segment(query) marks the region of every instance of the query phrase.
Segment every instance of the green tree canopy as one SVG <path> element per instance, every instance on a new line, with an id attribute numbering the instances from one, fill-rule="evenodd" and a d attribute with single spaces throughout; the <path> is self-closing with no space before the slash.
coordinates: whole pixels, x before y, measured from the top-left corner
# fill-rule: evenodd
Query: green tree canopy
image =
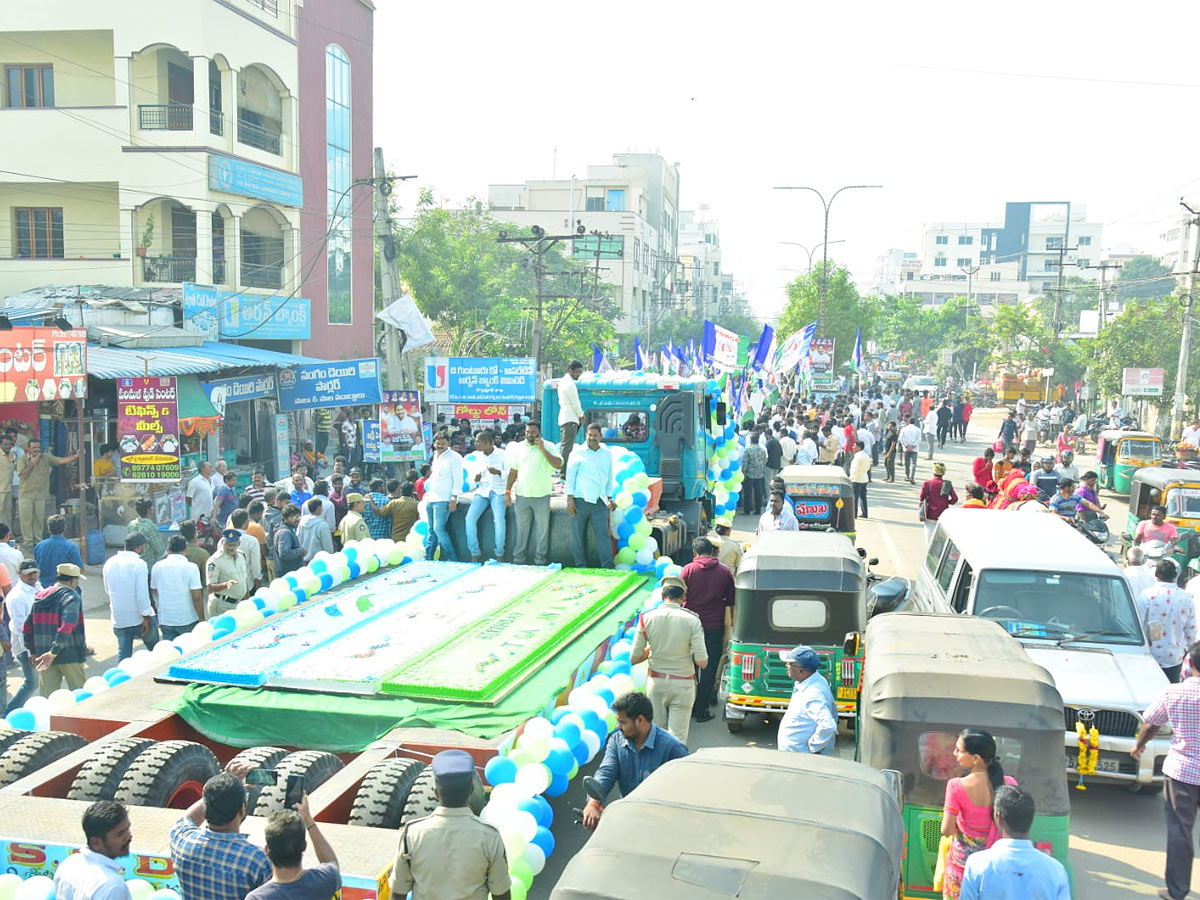
<path id="1" fill-rule="evenodd" d="M 1117 295 L 1120 300 L 1127 301 L 1133 298 L 1155 298 L 1169 296 L 1176 292 L 1176 279 L 1170 275 L 1171 270 L 1152 256 L 1136 256 L 1124 263 L 1119 272 L 1117 280 Z"/>
<path id="2" fill-rule="evenodd" d="M 851 357 L 857 328 L 861 327 L 864 343 L 871 338 L 880 304 L 876 297 L 862 297 L 851 280 L 847 269 L 829 261 L 827 295 L 823 336 L 835 338 L 835 368 L 840 369 L 841 365 Z M 786 285 L 787 301 L 780 317 L 777 331 L 781 340 L 818 319 L 821 282 L 820 265 Z"/>
<path id="3" fill-rule="evenodd" d="M 1105 396 L 1115 396 L 1120 392 L 1122 368 L 1129 367 L 1164 368 L 1165 400 L 1172 395 L 1178 369 L 1179 348 L 1182 337 L 1182 304 L 1177 297 L 1164 297 L 1155 299 L 1134 300 L 1127 304 L 1123 312 L 1104 328 L 1093 343 L 1092 375 L 1095 386 Z M 1188 367 L 1188 384 L 1195 384 L 1200 374 L 1200 354 L 1192 354 Z"/>

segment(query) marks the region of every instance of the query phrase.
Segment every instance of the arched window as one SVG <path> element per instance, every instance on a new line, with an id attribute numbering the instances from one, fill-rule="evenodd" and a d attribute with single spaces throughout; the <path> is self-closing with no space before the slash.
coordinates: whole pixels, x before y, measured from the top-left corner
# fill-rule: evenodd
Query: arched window
<path id="1" fill-rule="evenodd" d="M 328 323 L 333 324 L 350 324 L 352 316 L 351 240 L 350 198 L 350 134 L 351 110 L 350 63 L 343 49 L 332 43 L 326 49 L 326 119 L 328 240 L 327 247 Z"/>

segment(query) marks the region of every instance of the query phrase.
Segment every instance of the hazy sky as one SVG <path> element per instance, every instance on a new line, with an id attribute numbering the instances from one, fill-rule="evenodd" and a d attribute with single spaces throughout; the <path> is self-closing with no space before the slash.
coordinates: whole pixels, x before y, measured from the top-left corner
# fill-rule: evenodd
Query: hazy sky
<path id="1" fill-rule="evenodd" d="M 681 209 L 707 204 L 720 227 L 725 268 L 743 281 L 758 314 L 774 315 L 783 303 L 782 287 L 808 260 L 803 251 L 776 242 L 821 243 L 823 210 L 814 194 L 772 191 L 773 185 L 811 185 L 828 194 L 845 183 L 883 184 L 883 190 L 843 192 L 831 209 L 831 256 L 848 265 L 861 286 L 869 285 L 877 256 L 892 247 L 916 250 L 927 222 L 1002 218 L 1005 200 L 1070 200 L 1105 225 L 1104 245 L 1129 243 L 1159 253 L 1158 235 L 1184 191 L 1200 194 L 1196 109 L 1200 102 L 1200 71 L 1182 36 L 1198 33 L 1200 5 L 1191 2 L 829 3 L 608 2 L 603 4 L 420 3 L 379 0 L 375 20 L 375 138 L 397 173 L 420 175 L 397 193 L 406 212 L 421 184 L 451 203 L 486 195 L 488 184 L 584 175 L 588 165 L 609 163 L 613 152 L 653 151 L 680 165 Z"/>

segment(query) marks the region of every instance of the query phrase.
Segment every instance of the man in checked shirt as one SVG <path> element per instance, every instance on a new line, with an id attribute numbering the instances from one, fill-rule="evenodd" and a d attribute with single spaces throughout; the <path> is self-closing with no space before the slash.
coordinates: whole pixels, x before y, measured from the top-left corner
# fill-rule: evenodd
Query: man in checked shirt
<path id="1" fill-rule="evenodd" d="M 1158 896 L 1167 900 L 1182 900 L 1190 890 L 1194 851 L 1192 834 L 1200 801 L 1200 674 L 1200 642 L 1189 647 L 1190 673 L 1182 682 L 1168 685 L 1160 696 L 1145 712 L 1144 722 L 1130 755 L 1137 761 L 1148 743 L 1168 721 L 1172 729 L 1171 744 L 1163 765 L 1167 834 L 1165 878 L 1166 888 L 1159 891 Z"/>

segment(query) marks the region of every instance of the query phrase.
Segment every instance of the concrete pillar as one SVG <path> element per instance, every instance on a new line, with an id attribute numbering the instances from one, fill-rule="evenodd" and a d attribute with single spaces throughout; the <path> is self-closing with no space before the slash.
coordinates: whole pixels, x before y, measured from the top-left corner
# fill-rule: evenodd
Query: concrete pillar
<path id="1" fill-rule="evenodd" d="M 226 289 L 234 291 L 239 290 L 241 286 L 241 273 L 240 269 L 241 255 L 240 232 L 240 215 L 231 210 L 231 215 L 225 219 Z"/>
<path id="2" fill-rule="evenodd" d="M 210 134 L 209 125 L 209 97 L 208 58 L 201 56 L 192 56 L 191 60 L 193 67 L 193 132 L 198 142 L 204 144 L 209 143 Z"/>
<path id="3" fill-rule="evenodd" d="M 210 209 L 198 207 L 195 211 L 196 221 L 196 243 L 197 251 L 195 279 L 197 284 L 212 285 L 212 213 Z"/>

